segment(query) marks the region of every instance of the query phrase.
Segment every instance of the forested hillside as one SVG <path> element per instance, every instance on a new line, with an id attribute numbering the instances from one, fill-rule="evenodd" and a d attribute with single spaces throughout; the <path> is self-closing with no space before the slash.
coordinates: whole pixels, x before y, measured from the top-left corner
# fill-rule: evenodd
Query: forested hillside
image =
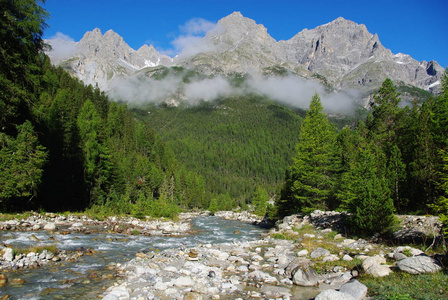
<path id="1" fill-rule="evenodd" d="M 261 96 L 251 95 L 220 99 L 212 102 L 203 102 L 195 106 L 185 107 L 169 107 L 150 105 L 144 108 L 133 109 L 141 119 L 150 123 L 174 151 L 177 158 L 188 168 L 196 171 L 205 178 L 208 189 L 214 194 L 228 194 L 240 204 L 248 202 L 258 185 L 268 190 L 270 195 L 274 195 L 279 184 L 283 181 L 286 168 L 289 164 L 296 145 L 301 118 L 298 112 L 278 104 Z"/>
<path id="2" fill-rule="evenodd" d="M 42 51 L 45 46 L 42 39 L 46 15 L 45 11 L 33 1 L 1 2 L 4 17 L 0 25 L 0 126 L 0 204 L 2 210 L 24 210 L 31 209 L 60 210 L 83 210 L 88 208 L 110 213 L 132 213 L 136 215 L 150 214 L 157 216 L 174 214 L 182 207 L 208 206 L 203 179 L 179 165 L 172 152 L 147 124 L 136 120 L 126 106 L 109 101 L 104 93 L 73 78 L 62 69 L 53 67 Z"/>

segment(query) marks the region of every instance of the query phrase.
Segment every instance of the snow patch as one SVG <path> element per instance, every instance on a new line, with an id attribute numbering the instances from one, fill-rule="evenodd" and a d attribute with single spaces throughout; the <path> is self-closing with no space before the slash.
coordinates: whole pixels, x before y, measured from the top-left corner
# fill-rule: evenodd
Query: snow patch
<path id="1" fill-rule="evenodd" d="M 433 83 L 428 86 L 428 89 L 430 89 L 436 86 L 441 84 L 440 80 L 437 80 L 437 81 Z"/>
<path id="2" fill-rule="evenodd" d="M 160 63 L 160 57 L 159 59 L 158 57 L 157 62 L 153 62 L 150 60 L 146 60 L 146 59 L 144 60 L 145 66 L 146 67 L 155 67 L 159 65 Z"/>

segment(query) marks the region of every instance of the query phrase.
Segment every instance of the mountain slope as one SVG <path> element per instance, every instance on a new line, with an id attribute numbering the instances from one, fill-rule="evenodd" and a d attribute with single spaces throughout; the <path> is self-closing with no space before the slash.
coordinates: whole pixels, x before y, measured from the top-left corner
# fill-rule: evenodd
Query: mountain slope
<path id="1" fill-rule="evenodd" d="M 273 73 L 290 74 L 315 80 L 316 77 L 336 90 L 360 90 L 360 98 L 368 98 L 388 76 L 399 86 L 411 86 L 430 91 L 438 91 L 444 69 L 434 61 L 428 62 L 419 62 L 404 54 L 394 54 L 383 46 L 376 34 L 371 34 L 364 25 L 340 18 L 312 29 L 304 29 L 287 41 L 277 41 L 269 35 L 266 28 L 238 12 L 234 12 L 217 23 L 196 46 L 194 51 L 186 51 L 175 58 L 160 54 L 154 47 L 146 45 L 137 50 L 130 48 L 118 34 L 110 30 L 103 35 L 98 29 L 88 33 L 77 43 L 70 43 L 52 40 L 48 41 L 56 49 L 48 53 L 55 64 L 61 65 L 86 83 L 96 85 L 107 91 L 111 89 L 115 79 L 132 80 L 135 74 L 147 68 L 159 66 L 182 66 L 210 76 L 237 74 L 268 75 Z M 65 50 L 62 54 L 57 51 L 62 43 Z"/>

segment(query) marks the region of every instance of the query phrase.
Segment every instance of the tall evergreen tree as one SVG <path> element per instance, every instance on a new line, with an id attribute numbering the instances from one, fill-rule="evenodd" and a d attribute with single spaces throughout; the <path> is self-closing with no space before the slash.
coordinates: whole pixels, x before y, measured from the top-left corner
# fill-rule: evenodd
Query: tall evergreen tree
<path id="1" fill-rule="evenodd" d="M 397 209 L 405 205 L 401 198 L 401 186 L 405 178 L 405 165 L 402 158 L 401 150 L 398 144 L 397 132 L 399 127 L 400 120 L 403 110 L 399 108 L 400 99 L 400 95 L 396 90 L 391 79 L 387 78 L 383 83 L 378 92 L 374 97 L 374 101 L 372 104 L 372 118 L 368 119 L 367 125 L 370 131 L 370 137 L 377 146 L 381 148 L 385 155 L 385 160 L 380 163 L 385 170 L 389 183 L 389 187 Z"/>
<path id="2" fill-rule="evenodd" d="M 1 14 L 0 31 L 0 131 L 10 134 L 16 134 L 16 125 L 22 124 L 26 119 L 30 117 L 30 111 L 35 92 L 39 90 L 40 64 L 40 59 L 39 52 L 43 49 L 44 45 L 42 38 L 43 31 L 46 27 L 45 21 L 48 15 L 43 8 L 39 6 L 38 1 L 32 0 L 17 0 L 13 1 L 5 0 L 0 0 L 0 7 Z"/>
<path id="3" fill-rule="evenodd" d="M 363 234 L 381 233 L 390 227 L 393 223 L 393 219 L 394 207 L 392 199 L 390 197 L 390 191 L 384 171 L 377 167 L 377 161 L 381 159 L 382 151 L 375 151 L 376 146 L 367 144 L 357 151 L 356 159 L 349 170 L 343 175 L 342 184 L 343 208 L 346 208 L 351 214 L 349 218 L 353 229 Z"/>
<path id="4" fill-rule="evenodd" d="M 339 166 L 339 158 L 336 150 L 336 130 L 330 122 L 323 111 L 323 107 L 319 96 L 316 94 L 312 97 L 309 109 L 301 126 L 299 136 L 299 141 L 296 147 L 296 154 L 293 159 L 293 164 L 287 171 L 285 184 L 281 192 L 281 198 L 278 204 L 280 216 L 290 213 L 305 212 L 309 212 L 315 209 L 323 209 L 332 208 L 334 199 L 333 195 L 337 180 L 336 176 Z"/>
<path id="5" fill-rule="evenodd" d="M 38 139 L 31 122 L 27 121 L 24 124 L 17 126 L 18 133 L 17 138 L 13 138 L 5 134 L 0 132 L 0 181 L 1 185 L 0 194 L 0 202 L 6 207 L 20 208 L 23 203 L 29 202 L 37 193 L 42 177 L 43 167 L 46 162 L 47 154 L 44 147 L 39 144 Z M 11 203 L 12 199 L 17 201 Z"/>

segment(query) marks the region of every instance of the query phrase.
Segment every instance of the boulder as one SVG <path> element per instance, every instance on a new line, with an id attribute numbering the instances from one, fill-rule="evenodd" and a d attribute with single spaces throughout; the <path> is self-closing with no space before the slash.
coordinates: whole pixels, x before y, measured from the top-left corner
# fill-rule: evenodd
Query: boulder
<path id="1" fill-rule="evenodd" d="M 309 267 L 298 267 L 293 273 L 292 280 L 295 285 L 307 287 L 317 286 L 318 284 L 321 279 L 320 275 L 313 269 Z"/>
<path id="2" fill-rule="evenodd" d="M 331 252 L 326 249 L 319 247 L 312 252 L 311 251 L 310 257 L 315 259 L 323 256 L 329 256 Z"/>
<path id="3" fill-rule="evenodd" d="M 57 230 L 57 228 L 55 224 L 56 223 L 51 222 L 47 222 L 49 223 L 46 223 L 43 229 L 46 230 L 53 231 Z"/>
<path id="4" fill-rule="evenodd" d="M 14 257 L 14 252 L 12 248 L 5 248 L 1 251 L 3 251 L 3 259 L 6 261 L 11 261 L 9 262 L 13 261 Z"/>
<path id="5" fill-rule="evenodd" d="M 425 255 L 418 255 L 420 256 L 409 257 L 401 260 L 396 263 L 396 266 L 402 271 L 412 274 L 420 274 L 437 272 L 443 269 L 442 268 L 439 262 L 433 258 Z"/>
<path id="6" fill-rule="evenodd" d="M 330 290 L 332 289 L 322 292 L 313 299 L 317 300 L 356 300 L 351 295 L 334 290 Z"/>
<path id="7" fill-rule="evenodd" d="M 294 271 L 298 268 L 303 267 L 307 268 L 310 264 L 310 260 L 306 258 L 301 257 L 297 257 L 292 260 L 285 269 L 285 275 L 289 277 L 290 279 L 292 276 Z"/>
<path id="8" fill-rule="evenodd" d="M 391 272 L 391 270 L 389 266 L 385 265 L 382 265 L 386 263 L 386 259 L 384 257 L 376 256 L 372 256 L 374 257 L 369 257 L 364 260 L 362 264 L 362 267 L 365 273 L 371 275 L 375 277 L 381 277 L 388 276 Z"/>
<path id="9" fill-rule="evenodd" d="M 360 300 L 365 298 L 367 294 L 367 290 L 368 290 L 366 286 L 355 279 L 353 279 L 341 286 L 341 287 L 339 291 L 343 293 L 351 295 L 355 300 Z"/>

